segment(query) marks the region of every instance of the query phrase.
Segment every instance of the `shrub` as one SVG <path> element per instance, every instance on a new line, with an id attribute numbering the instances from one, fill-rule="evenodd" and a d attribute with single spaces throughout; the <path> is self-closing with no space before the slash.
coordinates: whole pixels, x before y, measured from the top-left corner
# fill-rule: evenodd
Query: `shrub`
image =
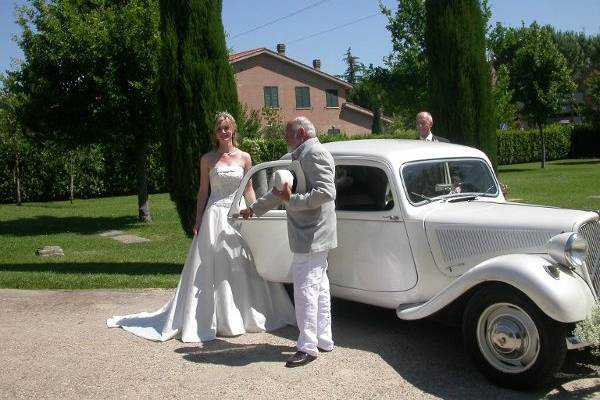
<path id="1" fill-rule="evenodd" d="M 581 321 L 577 323 L 574 332 L 575 336 L 581 340 L 581 341 L 590 343 L 595 349 L 596 354 L 600 353 L 599 352 L 600 344 L 600 306 L 596 305 L 593 310 L 591 315 L 588 319 Z"/>

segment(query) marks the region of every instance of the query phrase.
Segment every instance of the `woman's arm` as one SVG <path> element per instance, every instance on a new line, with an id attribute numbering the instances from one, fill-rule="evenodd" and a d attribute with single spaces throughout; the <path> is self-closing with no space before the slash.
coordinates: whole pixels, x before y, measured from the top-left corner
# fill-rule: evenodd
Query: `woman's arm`
<path id="1" fill-rule="evenodd" d="M 200 163 L 200 183 L 197 195 L 196 216 L 196 221 L 193 230 L 194 235 L 197 235 L 199 232 L 202 220 L 205 205 L 207 200 L 209 187 L 209 166 L 208 157 L 206 154 L 202 156 Z"/>
<path id="2" fill-rule="evenodd" d="M 252 179 L 249 179 L 244 191 L 244 195 L 246 202 L 246 204 L 251 205 L 256 201 L 256 196 L 252 184 Z M 244 170 L 246 174 L 252 167 L 252 163 L 250 155 L 245 152 L 243 156 L 244 158 Z"/>

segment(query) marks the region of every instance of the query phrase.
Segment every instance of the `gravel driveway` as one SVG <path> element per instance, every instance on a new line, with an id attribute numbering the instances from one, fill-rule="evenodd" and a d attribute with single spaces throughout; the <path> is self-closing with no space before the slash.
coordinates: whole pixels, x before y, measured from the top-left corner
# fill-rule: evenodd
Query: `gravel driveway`
<path id="1" fill-rule="evenodd" d="M 120 290 L 38 291 L 2 289 L 0 293 L 0 358 L 2 369 L 0 376 L 0 399 L 36 398 L 133 398 L 270 399 L 423 399 L 438 398 L 451 399 L 592 398 L 600 395 L 600 359 L 585 351 L 570 354 L 562 373 L 547 391 L 536 393 L 522 393 L 501 389 L 490 384 L 476 370 L 464 352 L 459 330 L 433 321 L 408 322 L 398 320 L 393 311 L 337 300 L 333 304 L 335 350 L 322 356 L 308 366 L 292 369 L 284 368 L 285 359 L 292 353 L 297 331 L 291 327 L 274 332 L 219 339 L 202 346 L 178 342 L 155 343 L 140 339 L 120 329 L 106 329 L 105 321 L 110 315 L 157 309 L 166 301 L 172 291 L 160 290 Z"/>

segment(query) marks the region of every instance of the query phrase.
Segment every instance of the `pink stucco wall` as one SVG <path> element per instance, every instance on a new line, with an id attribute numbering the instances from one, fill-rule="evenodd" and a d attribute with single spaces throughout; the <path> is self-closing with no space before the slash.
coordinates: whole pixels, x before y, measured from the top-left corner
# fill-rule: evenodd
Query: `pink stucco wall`
<path id="1" fill-rule="evenodd" d="M 267 54 L 260 54 L 249 58 L 232 63 L 237 84 L 239 100 L 251 109 L 261 109 L 264 105 L 264 86 L 277 86 L 279 99 L 279 113 L 284 121 L 300 115 L 306 116 L 313 122 L 318 132 L 327 132 L 333 125 L 347 135 L 370 133 L 372 117 L 362 113 L 342 107 L 346 99 L 346 87 L 342 84 L 292 64 L 283 61 Z M 295 88 L 298 86 L 309 86 L 311 108 L 306 109 L 296 109 Z M 337 89 L 339 107 L 331 108 L 326 107 L 326 89 Z"/>

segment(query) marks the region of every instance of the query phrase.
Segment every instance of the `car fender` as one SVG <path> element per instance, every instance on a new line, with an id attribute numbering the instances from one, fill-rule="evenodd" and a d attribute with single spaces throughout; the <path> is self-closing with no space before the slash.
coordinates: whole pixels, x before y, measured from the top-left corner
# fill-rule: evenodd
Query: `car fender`
<path id="1" fill-rule="evenodd" d="M 492 258 L 483 262 L 472 268 L 458 278 L 428 301 L 419 305 L 399 306 L 396 311 L 399 319 L 412 320 L 424 318 L 444 308 L 472 288 L 485 283 L 499 282 L 511 285 L 525 294 L 547 315 L 554 320 L 566 323 L 580 321 L 589 316 L 595 303 L 594 295 L 584 280 L 572 271 L 563 267 L 553 267 L 552 263 L 539 255 L 523 254 L 510 254 Z"/>

